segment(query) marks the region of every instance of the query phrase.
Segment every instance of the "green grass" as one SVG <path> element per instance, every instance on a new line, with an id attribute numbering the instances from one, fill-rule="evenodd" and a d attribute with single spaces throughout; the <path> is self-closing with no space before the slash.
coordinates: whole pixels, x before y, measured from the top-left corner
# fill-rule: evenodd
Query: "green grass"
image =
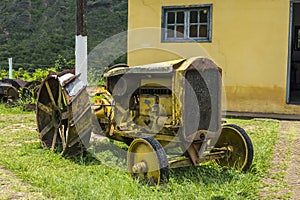
<path id="1" fill-rule="evenodd" d="M 2 117 L 6 116 L 22 114 L 22 115 L 27 114 L 35 114 L 31 111 L 25 111 L 22 107 L 18 106 L 14 107 L 10 107 L 5 104 L 2 103 L 0 99 L 0 117 Z"/>
<path id="2" fill-rule="evenodd" d="M 229 199 L 259 199 L 259 189 L 262 187 L 261 178 L 265 176 L 269 167 L 269 162 L 273 154 L 273 147 L 277 137 L 279 122 L 268 120 L 249 120 L 227 119 L 228 123 L 233 123 L 245 128 L 253 142 L 255 154 L 253 164 L 249 172 L 245 173 L 241 173 L 227 168 L 218 167 L 208 163 L 204 164 L 197 168 L 192 167 L 170 170 L 170 182 L 165 185 L 157 187 L 144 185 L 130 178 L 126 171 L 126 161 L 123 154 L 107 148 L 103 148 L 99 154 L 99 159 L 97 159 L 90 154 L 74 159 L 66 159 L 57 154 L 53 154 L 48 150 L 41 148 L 38 139 L 38 133 L 34 130 L 36 127 L 33 113 L 24 113 L 18 114 L 18 110 L 12 110 L 0 105 L 1 116 L 0 121 L 0 164 L 17 174 L 21 179 L 40 189 L 47 198 L 62 199 L 210 199 L 214 200 Z"/>

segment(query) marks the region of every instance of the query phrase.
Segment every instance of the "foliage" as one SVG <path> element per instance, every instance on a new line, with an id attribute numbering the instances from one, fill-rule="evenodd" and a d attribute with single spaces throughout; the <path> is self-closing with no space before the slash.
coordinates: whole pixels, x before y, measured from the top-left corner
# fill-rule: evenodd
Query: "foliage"
<path id="1" fill-rule="evenodd" d="M 6 108 L 0 106 L 0 113 L 7 113 L 0 115 L 0 136 L 0 162 L 4 167 L 13 171 L 25 181 L 40 189 L 47 198 L 60 199 L 242 199 L 259 199 L 259 189 L 262 187 L 261 178 L 266 177 L 268 168 L 273 154 L 273 147 L 277 138 L 278 126 L 278 122 L 266 120 L 245 120 L 229 119 L 228 122 L 238 124 L 246 130 L 251 138 L 254 146 L 255 153 L 253 165 L 248 173 L 242 173 L 226 168 L 222 168 L 209 163 L 204 164 L 197 168 L 193 167 L 171 170 L 170 175 L 170 182 L 166 185 L 158 187 L 152 187 L 142 184 L 137 181 L 131 179 L 126 170 L 126 156 L 122 157 L 116 152 L 106 147 L 112 143 L 103 143 L 98 145 L 98 150 L 95 155 L 89 154 L 77 158 L 67 159 L 58 154 L 53 154 L 48 150 L 42 149 L 37 139 L 39 138 L 38 133 L 33 130 L 36 125 L 35 119 L 33 114 L 25 114 L 19 115 L 13 114 L 9 114 Z"/>
<path id="2" fill-rule="evenodd" d="M 13 75 L 14 78 L 17 79 L 29 80 L 31 78 L 29 72 L 23 69 L 24 68 L 19 68 L 18 70 L 14 70 Z"/>
<path id="3" fill-rule="evenodd" d="M 34 73 L 32 75 L 32 80 L 41 80 L 47 76 L 48 74 L 49 69 L 44 70 L 42 69 L 36 69 Z"/>
<path id="4" fill-rule="evenodd" d="M 12 107 L 6 108 L 8 107 L 4 104 L 0 104 L 0 120 L 2 116 L 3 117 L 8 116 L 13 116 L 20 115 L 20 114 L 24 116 L 25 115 L 33 114 L 33 112 L 31 111 L 27 111 L 22 109 L 22 107 Z M 0 133 L 2 133 L 1 131 Z"/>
<path id="5" fill-rule="evenodd" d="M 52 71 L 56 71 L 56 68 L 51 68 L 43 69 L 37 68 L 39 69 L 35 69 L 33 73 L 27 72 L 29 71 L 22 69 L 24 68 L 20 68 L 17 70 L 13 70 L 13 78 L 16 79 L 21 79 L 27 81 L 40 81 L 48 75 L 48 71 L 50 70 Z M 1 70 L 0 73 L 0 80 L 3 78 L 8 78 L 8 71 L 6 70 Z"/>
<path id="6" fill-rule="evenodd" d="M 60 71 L 62 71 L 66 69 L 71 69 L 75 67 L 75 63 L 74 60 L 67 61 L 66 58 L 65 58 L 61 55 L 59 54 L 56 60 L 55 59 L 55 64 L 54 66 L 55 70 L 59 72 Z"/>
<path id="7" fill-rule="evenodd" d="M 67 61 L 74 60 L 75 43 L 76 11 L 76 1 L 72 0 L 67 0 L 63 1 L 57 0 L 1 0 L 0 9 L 0 69 L 7 66 L 9 56 L 13 58 L 13 63 L 15 68 L 22 68 L 31 72 L 38 68 L 44 69 L 56 65 L 55 60 L 59 59 L 64 63 L 59 63 L 68 65 L 63 67 L 75 66 L 71 63 L 66 63 L 59 58 L 65 58 Z M 96 46 L 104 40 L 127 29 L 127 1 L 123 0 L 88 0 L 88 50 L 89 52 Z"/>
<path id="8" fill-rule="evenodd" d="M 75 64 L 74 61 L 75 60 L 68 60 L 61 55 L 58 55 L 54 65 L 52 66 L 54 67 L 41 68 L 37 68 L 32 71 L 31 72 L 21 67 L 17 69 L 13 69 L 13 79 L 21 79 L 27 81 L 40 81 L 47 76 L 49 71 L 59 72 L 64 70 L 73 68 Z M 9 78 L 8 69 L 3 69 L 1 70 L 0 71 L 0 80 L 3 78 Z"/>
<path id="9" fill-rule="evenodd" d="M 4 69 L 0 70 L 0 79 L 4 78 L 8 78 L 9 77 L 9 73 L 8 70 L 2 70 Z"/>

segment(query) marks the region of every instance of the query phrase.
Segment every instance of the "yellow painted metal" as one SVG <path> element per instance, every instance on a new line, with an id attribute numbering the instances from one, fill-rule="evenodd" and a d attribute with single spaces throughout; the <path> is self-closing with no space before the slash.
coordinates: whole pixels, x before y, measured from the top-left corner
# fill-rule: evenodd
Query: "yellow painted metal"
<path id="1" fill-rule="evenodd" d="M 95 99 L 94 102 L 94 106 L 95 114 L 99 120 L 100 119 L 106 118 L 109 117 L 111 121 L 112 120 L 114 119 L 114 111 L 113 113 L 111 98 L 112 100 L 111 94 L 103 87 L 98 87 L 96 91 Z"/>
<path id="2" fill-rule="evenodd" d="M 175 168 L 186 167 L 193 166 L 193 164 L 190 158 L 182 158 L 180 159 L 171 161 L 170 163 L 169 161 L 169 168 Z"/>
<path id="3" fill-rule="evenodd" d="M 137 178 L 141 180 L 149 181 L 153 184 L 159 185 L 161 181 L 161 174 L 159 160 L 155 151 L 155 150 L 149 142 L 142 138 L 139 138 L 134 140 L 131 144 L 128 149 L 127 165 L 128 165 L 129 172 L 133 178 Z M 137 168 L 140 166 L 144 166 L 139 168 L 139 171 Z"/>
<path id="4" fill-rule="evenodd" d="M 167 116 L 171 116 L 172 114 L 172 98 L 169 97 L 171 96 L 165 95 L 159 95 L 159 98 L 157 98 L 157 95 L 150 95 L 144 94 L 140 96 L 140 115 L 143 115 L 147 116 L 151 115 L 151 112 L 154 111 L 154 107 L 155 105 L 159 105 L 158 111 L 158 115 Z"/>
<path id="5" fill-rule="evenodd" d="M 145 79 L 141 80 L 141 85 L 146 86 L 148 85 L 152 87 L 156 86 L 160 86 L 171 87 L 171 79 L 156 78 L 153 78 L 149 79 Z M 169 64 L 171 63 L 169 62 L 168 62 L 164 64 L 166 65 L 164 66 L 173 66 Z M 176 63 L 178 62 L 177 60 Z"/>
<path id="6" fill-rule="evenodd" d="M 112 103 L 111 96 L 107 90 L 101 88 L 96 92 L 99 96 L 98 107 L 95 112 L 101 125 L 106 131 L 106 135 L 114 139 L 126 142 L 128 144 L 134 140 L 134 142 L 130 144 L 140 146 L 135 139 L 141 136 L 149 136 L 158 140 L 162 146 L 177 147 L 182 143 L 187 142 L 193 142 L 197 127 L 187 130 L 192 118 L 188 120 L 187 115 L 181 113 L 187 113 L 195 108 L 191 106 L 185 106 L 184 103 L 189 104 L 186 97 L 191 94 L 185 91 L 190 89 L 191 82 L 200 82 L 201 76 L 197 72 L 194 79 L 187 80 L 186 73 L 192 71 L 199 70 L 204 72 L 212 69 L 216 74 L 221 75 L 221 70 L 212 60 L 200 56 L 187 59 L 182 59 L 165 62 L 149 64 L 141 66 L 126 67 L 117 67 L 107 71 L 105 74 L 108 90 L 112 92 L 118 89 L 118 94 L 124 93 L 124 99 L 120 102 L 117 94 L 114 105 L 115 113 L 112 110 Z M 202 152 L 199 143 L 191 145 L 193 149 L 188 146 L 184 147 L 189 149 L 189 155 L 195 166 L 199 164 L 198 159 L 202 156 Z M 218 117 L 214 118 L 216 126 L 212 135 L 207 137 L 207 141 L 213 136 L 217 136 L 217 132 L 220 128 L 220 115 L 216 113 Z M 218 112 L 220 109 L 220 87 L 217 87 L 214 107 Z M 140 160 L 132 164 L 131 168 L 135 165 L 135 171 L 145 164 L 136 164 L 143 162 Z M 116 85 L 122 78 L 127 87 L 122 87 L 118 88 Z M 215 85 L 220 84 L 220 76 L 217 76 L 214 82 Z M 126 94 L 132 87 L 136 87 L 135 92 Z M 202 93 L 201 99 L 211 97 Z M 199 94 L 202 86 L 198 85 L 196 89 Z M 204 148 L 209 148 L 205 145 L 214 145 L 205 141 Z M 210 111 L 203 107 L 202 114 Z M 133 150 L 130 146 L 129 151 L 139 151 L 137 147 Z M 176 135 L 181 127 L 182 129 L 181 135 Z M 115 117 L 108 117 L 111 112 Z M 146 151 L 147 147 L 143 148 L 144 143 L 141 148 Z M 200 141 L 199 137 L 196 142 Z M 203 120 L 203 124 L 207 123 Z M 110 120 L 104 120 L 109 118 Z"/>
<path id="7" fill-rule="evenodd" d="M 184 63 L 185 59 L 174 59 L 172 60 L 160 62 L 150 62 L 150 65 L 149 63 L 145 63 L 142 65 L 131 65 L 130 69 L 143 67 L 147 68 L 151 68 L 155 67 L 156 68 L 169 66 L 174 67 L 172 66 L 180 65 L 183 61 Z"/>
<path id="8" fill-rule="evenodd" d="M 160 95 L 159 100 L 159 105 L 162 107 L 159 109 L 163 109 L 163 114 L 168 115 L 166 116 L 171 116 L 172 114 L 172 98 L 169 97 L 171 96 L 165 95 Z"/>
<path id="9" fill-rule="evenodd" d="M 152 95 L 141 95 L 140 100 L 140 114 L 143 115 L 150 115 L 151 109 L 155 105 L 156 101 L 156 96 Z"/>

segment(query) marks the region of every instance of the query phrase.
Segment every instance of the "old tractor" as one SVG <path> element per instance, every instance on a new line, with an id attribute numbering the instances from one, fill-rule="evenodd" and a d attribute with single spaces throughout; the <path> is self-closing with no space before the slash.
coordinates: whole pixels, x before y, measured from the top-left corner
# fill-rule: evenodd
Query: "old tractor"
<path id="1" fill-rule="evenodd" d="M 128 145 L 127 160 L 128 170 L 132 177 L 144 180 L 153 184 L 159 184 L 167 182 L 169 177 L 169 168 L 174 168 L 190 166 L 197 166 L 201 163 L 211 161 L 222 166 L 232 167 L 243 172 L 251 167 L 253 156 L 253 147 L 250 139 L 244 130 L 236 125 L 222 123 L 221 114 L 221 94 L 222 86 L 221 75 L 222 71 L 211 59 L 200 57 L 194 58 L 177 60 L 140 66 L 129 67 L 125 65 L 117 65 L 112 67 L 105 72 L 106 86 L 97 88 L 95 103 L 91 106 L 84 85 L 77 76 L 69 72 L 64 72 L 60 74 L 50 74 L 41 85 L 37 100 L 37 121 L 42 145 L 53 150 L 57 149 L 65 156 L 78 154 L 87 149 L 92 129 L 92 116 L 96 116 L 101 129 L 98 133 L 112 139 L 124 142 Z"/>
<path id="2" fill-rule="evenodd" d="M 30 82 L 19 79 L 10 79 L 4 78 L 0 80 L 0 101 L 1 101 L 8 104 L 9 105 L 13 105 L 15 101 L 19 99 L 20 97 L 25 103 L 26 98 L 29 101 L 33 98 L 37 91 L 38 86 L 40 85 L 40 81 L 32 81 Z M 29 104 L 25 104 L 23 108 L 29 108 L 30 106 Z"/>

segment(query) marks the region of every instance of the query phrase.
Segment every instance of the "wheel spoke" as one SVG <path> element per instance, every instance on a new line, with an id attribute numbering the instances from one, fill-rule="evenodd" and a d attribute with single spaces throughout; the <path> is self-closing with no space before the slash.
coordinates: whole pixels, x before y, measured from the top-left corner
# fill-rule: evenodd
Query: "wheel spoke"
<path id="1" fill-rule="evenodd" d="M 65 139 L 66 143 L 68 143 L 69 135 L 69 128 L 67 128 L 66 131 L 65 135 Z"/>
<path id="2" fill-rule="evenodd" d="M 54 134 L 51 147 L 51 151 L 53 152 L 55 147 L 57 137 L 58 129 L 59 128 L 55 128 Z"/>
<path id="3" fill-rule="evenodd" d="M 45 126 L 41 132 L 40 131 L 41 137 L 42 137 L 50 131 L 54 126 L 52 120 L 50 123 Z"/>
<path id="4" fill-rule="evenodd" d="M 56 106 L 56 103 L 54 99 L 53 94 L 49 85 L 48 81 L 45 82 L 45 83 L 48 94 L 51 100 L 53 105 Z"/>
<path id="5" fill-rule="evenodd" d="M 63 148 L 64 150 L 66 146 L 65 133 L 64 135 L 65 129 L 65 124 L 64 126 L 63 124 L 61 129 L 59 129 L 60 136 L 62 141 Z"/>
<path id="6" fill-rule="evenodd" d="M 62 94 L 62 92 L 60 84 L 58 87 L 59 89 L 58 94 L 57 105 L 61 110 L 62 108 L 61 100 Z"/>
<path id="7" fill-rule="evenodd" d="M 37 102 L 37 107 L 41 109 L 43 111 L 49 115 L 52 115 L 52 111 L 50 107 L 47 106 L 40 102 Z"/>

